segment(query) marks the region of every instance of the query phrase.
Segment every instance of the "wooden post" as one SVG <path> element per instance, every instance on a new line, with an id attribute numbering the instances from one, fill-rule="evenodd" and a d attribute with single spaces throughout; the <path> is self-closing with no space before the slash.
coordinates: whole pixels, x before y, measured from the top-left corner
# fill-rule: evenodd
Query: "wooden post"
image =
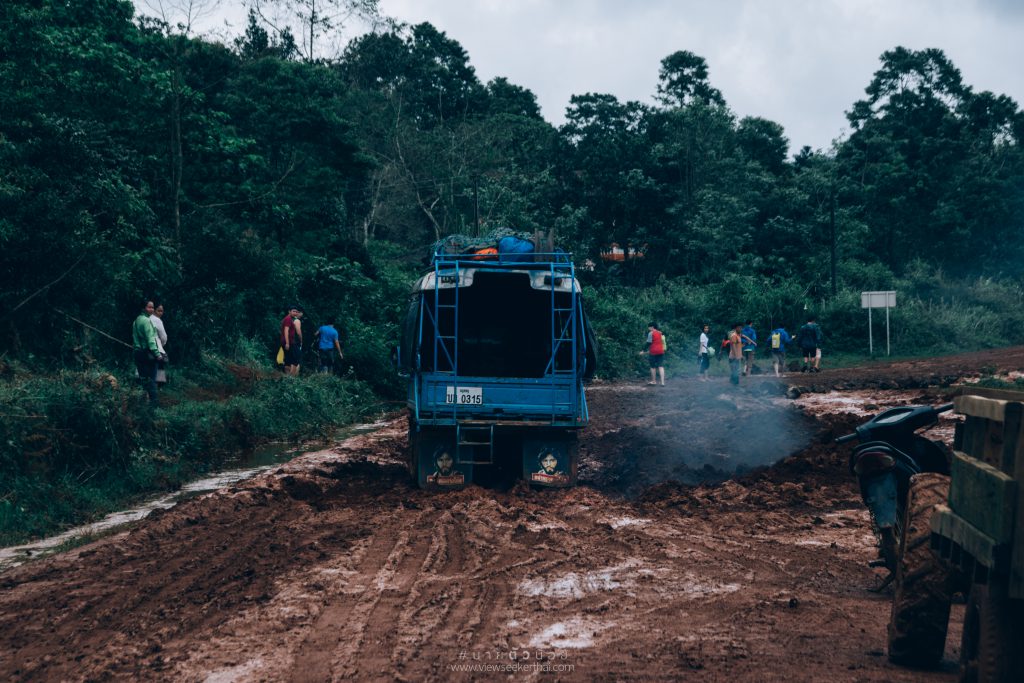
<path id="1" fill-rule="evenodd" d="M 1008 585 L 1008 596 L 1014 599 L 1024 599 L 1024 441 L 1021 437 L 1023 405 L 1019 402 L 1012 402 L 1007 405 L 1006 427 L 1013 425 L 1013 432 L 1004 432 L 1004 453 L 1003 457 L 1004 471 L 1015 478 L 1017 489 L 1016 512 L 1014 526 L 1014 541 L 1011 549 L 1010 570 Z"/>

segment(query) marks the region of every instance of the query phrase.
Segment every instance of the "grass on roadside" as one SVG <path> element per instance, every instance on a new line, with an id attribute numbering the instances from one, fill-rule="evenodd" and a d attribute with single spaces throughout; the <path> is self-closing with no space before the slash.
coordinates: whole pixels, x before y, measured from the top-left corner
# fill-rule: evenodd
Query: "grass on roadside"
<path id="1" fill-rule="evenodd" d="M 376 400 L 363 382 L 326 375 L 292 378 L 210 358 L 193 375 L 183 374 L 161 394 L 161 408 L 148 410 L 143 394 L 130 377 L 118 377 L 102 371 L 63 372 L 50 376 L 33 376 L 0 383 L 0 544 L 14 544 L 84 522 L 123 507 L 128 502 L 151 493 L 170 490 L 220 465 L 226 458 L 270 440 L 318 438 L 359 419 Z"/>

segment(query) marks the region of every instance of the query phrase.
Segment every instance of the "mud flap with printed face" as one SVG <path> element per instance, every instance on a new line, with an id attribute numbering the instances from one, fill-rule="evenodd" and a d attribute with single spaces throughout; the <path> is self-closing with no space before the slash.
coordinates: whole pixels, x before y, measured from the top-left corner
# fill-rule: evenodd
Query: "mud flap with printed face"
<path id="1" fill-rule="evenodd" d="M 577 476 L 577 459 L 578 443 L 574 433 L 568 437 L 545 439 L 524 439 L 522 455 L 523 465 L 523 478 L 532 484 L 547 487 L 569 487 L 575 485 Z"/>
<path id="2" fill-rule="evenodd" d="M 425 430 L 418 434 L 415 440 L 414 455 L 416 459 L 417 481 L 420 488 L 428 490 L 445 490 L 460 489 L 472 483 L 473 464 L 457 463 L 454 430 L 437 431 Z"/>

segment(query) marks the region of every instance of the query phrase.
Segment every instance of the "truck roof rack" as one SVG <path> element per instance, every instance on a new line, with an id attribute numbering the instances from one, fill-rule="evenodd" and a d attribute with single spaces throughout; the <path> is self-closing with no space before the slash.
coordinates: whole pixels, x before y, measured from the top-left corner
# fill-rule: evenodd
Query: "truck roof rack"
<path id="1" fill-rule="evenodd" d="M 554 247 L 551 239 L 543 239 L 538 235 L 532 238 L 506 229 L 500 229 L 491 235 L 484 237 L 471 237 L 463 235 L 450 235 L 433 244 L 431 259 L 431 265 L 479 265 L 483 267 L 497 266 L 504 267 L 512 266 L 529 269 L 538 268 L 549 268 L 553 265 L 568 266 L 572 265 L 572 254 Z"/>

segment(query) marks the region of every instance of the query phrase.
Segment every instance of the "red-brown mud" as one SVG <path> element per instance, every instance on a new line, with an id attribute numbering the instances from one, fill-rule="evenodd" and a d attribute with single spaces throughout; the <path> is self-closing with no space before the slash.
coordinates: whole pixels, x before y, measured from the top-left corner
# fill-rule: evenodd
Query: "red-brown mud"
<path id="1" fill-rule="evenodd" d="M 953 681 L 959 644 L 960 610 L 955 608 L 943 666 L 933 672 L 904 669 L 888 664 L 884 643 L 890 596 L 867 591 L 880 577 L 866 565 L 876 554 L 866 515 L 833 437 L 857 423 L 855 415 L 831 414 L 809 417 L 784 396 L 789 386 L 839 391 L 939 387 L 982 371 L 1024 368 L 1024 349 L 1016 349 L 783 378 L 751 378 L 737 390 L 722 382 L 674 381 L 666 388 L 629 384 L 598 385 L 589 394 L 592 422 L 581 442 L 581 485 L 573 490 L 481 489 L 433 495 L 410 488 L 403 466 L 404 418 L 398 414 L 386 428 L 301 457 L 266 475 L 153 514 L 124 533 L 0 573 L 0 680 L 308 681 L 453 680 Z"/>

